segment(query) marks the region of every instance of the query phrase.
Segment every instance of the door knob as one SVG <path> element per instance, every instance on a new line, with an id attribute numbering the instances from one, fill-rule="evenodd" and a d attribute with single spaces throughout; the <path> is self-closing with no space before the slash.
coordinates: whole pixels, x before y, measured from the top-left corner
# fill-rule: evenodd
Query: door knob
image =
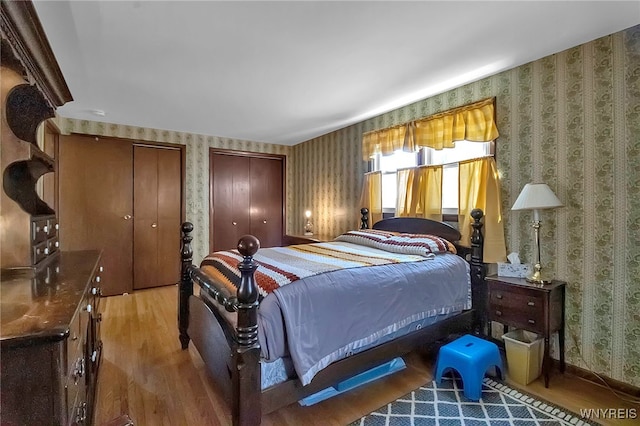
<path id="1" fill-rule="evenodd" d="M 122 217 L 126 220 L 130 220 L 132 217 L 131 215 L 127 214 Z"/>
<path id="2" fill-rule="evenodd" d="M 151 226 L 152 228 L 156 228 L 157 226 L 157 224 L 156 223 L 152 223 Z"/>
<path id="3" fill-rule="evenodd" d="M 237 222 L 233 221 L 232 223 L 235 227 L 237 224 Z"/>
<path id="4" fill-rule="evenodd" d="M 265 224 L 268 222 L 265 220 L 263 220 L 263 223 Z"/>

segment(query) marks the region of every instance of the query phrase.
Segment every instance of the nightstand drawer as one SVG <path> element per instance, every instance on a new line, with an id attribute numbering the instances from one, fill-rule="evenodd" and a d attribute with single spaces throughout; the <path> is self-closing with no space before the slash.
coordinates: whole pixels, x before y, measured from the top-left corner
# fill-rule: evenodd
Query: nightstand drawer
<path id="1" fill-rule="evenodd" d="M 544 331 L 544 300 L 543 295 L 538 292 L 523 291 L 509 284 L 505 284 L 493 281 L 489 287 L 489 310 L 488 315 L 491 320 L 534 331 Z"/>
<path id="2" fill-rule="evenodd" d="M 524 311 L 515 306 L 505 305 L 495 305 L 491 304 L 488 314 L 491 321 L 494 321 L 508 324 L 513 327 L 525 329 L 530 331 L 542 333 L 545 329 L 544 316 L 544 312 L 541 307 L 539 312 Z"/>
<path id="3" fill-rule="evenodd" d="M 507 290 L 503 290 L 498 288 L 499 289 L 492 289 L 490 296 L 490 302 L 491 306 L 507 306 L 512 307 L 518 310 L 531 315 L 541 312 L 544 306 L 544 300 L 541 294 L 524 294 Z"/>

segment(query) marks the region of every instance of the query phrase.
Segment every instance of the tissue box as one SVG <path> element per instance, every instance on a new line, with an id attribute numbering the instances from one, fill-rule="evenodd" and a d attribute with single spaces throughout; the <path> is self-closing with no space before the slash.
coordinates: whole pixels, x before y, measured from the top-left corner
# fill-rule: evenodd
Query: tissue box
<path id="1" fill-rule="evenodd" d="M 497 262 L 498 270 L 498 276 L 503 277 L 512 277 L 525 278 L 531 273 L 532 269 L 532 265 L 528 264 L 519 264 L 503 263 Z"/>

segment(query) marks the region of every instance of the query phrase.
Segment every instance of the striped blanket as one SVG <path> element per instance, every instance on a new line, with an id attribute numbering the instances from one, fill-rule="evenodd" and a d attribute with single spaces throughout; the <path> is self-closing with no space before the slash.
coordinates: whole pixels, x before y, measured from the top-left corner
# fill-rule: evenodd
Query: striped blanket
<path id="1" fill-rule="evenodd" d="M 254 275 L 259 289 L 259 301 L 277 288 L 306 277 L 341 269 L 409 262 L 425 261 L 435 254 L 408 254 L 381 250 L 377 247 L 354 244 L 355 241 L 335 241 L 333 242 L 296 245 L 285 247 L 264 248 L 259 250 L 254 257 L 258 267 Z M 236 265 L 243 259 L 241 255 L 235 250 L 216 252 L 208 255 L 201 263 L 201 269 L 217 281 L 225 285 L 231 293 L 235 293 L 240 284 L 240 273 Z M 446 246 L 441 252 L 450 251 Z"/>

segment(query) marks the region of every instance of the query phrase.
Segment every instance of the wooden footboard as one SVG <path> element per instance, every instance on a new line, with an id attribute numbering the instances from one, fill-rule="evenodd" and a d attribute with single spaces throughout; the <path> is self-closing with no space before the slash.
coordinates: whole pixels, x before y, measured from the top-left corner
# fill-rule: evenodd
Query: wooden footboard
<path id="1" fill-rule="evenodd" d="M 221 385 L 224 391 L 226 380 L 230 372 L 233 425 L 258 425 L 261 420 L 261 406 L 260 347 L 258 341 L 257 313 L 258 305 L 258 291 L 253 274 L 257 266 L 252 258 L 259 248 L 259 241 L 254 236 L 243 236 L 238 243 L 238 250 L 244 260 L 238 264 L 241 275 L 241 282 L 236 296 L 231 296 L 224 287 L 208 277 L 192 264 L 193 251 L 191 247 L 193 225 L 187 222 L 182 225 L 182 270 L 179 294 L 178 321 L 181 345 L 184 350 L 192 337 L 208 366 L 209 371 Z M 226 320 L 213 309 L 207 309 L 200 300 L 194 300 L 193 289 L 194 283 L 221 305 L 229 312 L 237 312 L 237 326 L 235 331 Z M 214 324 L 210 335 L 207 327 L 213 323 L 211 314 L 219 321 L 217 328 Z M 224 374 L 227 367 L 229 372 Z"/>
<path id="2" fill-rule="evenodd" d="M 259 247 L 259 241 L 253 236 L 243 236 L 238 243 L 238 251 L 244 258 L 238 265 L 241 275 L 241 280 L 237 295 L 233 295 L 221 284 L 217 283 L 192 263 L 193 252 L 191 246 L 193 225 L 187 222 L 182 225 L 182 272 L 179 290 L 178 321 L 180 342 L 184 350 L 193 341 L 216 383 L 230 400 L 234 425 L 260 425 L 262 413 L 268 413 L 335 384 L 349 377 L 409 352 L 426 343 L 445 338 L 453 333 L 463 333 L 472 330 L 481 331 L 485 324 L 486 312 L 485 267 L 482 260 L 483 239 L 481 229 L 482 210 L 474 210 L 471 214 L 474 220 L 470 247 L 458 247 L 458 253 L 470 263 L 472 289 L 473 309 L 437 323 L 331 364 L 316 375 L 310 384 L 303 386 L 296 378 L 261 391 L 260 348 L 258 341 L 257 308 L 258 290 L 253 276 L 257 266 L 253 258 Z M 406 220 L 393 221 L 388 229 L 400 232 L 416 232 L 404 228 L 416 226 L 409 218 L 397 218 Z M 437 235 L 450 232 L 446 224 L 432 222 Z M 223 314 L 223 310 L 238 315 L 235 325 Z M 202 298 L 194 295 L 194 284 L 200 286 L 200 292 L 209 296 Z M 366 212 L 363 211 L 362 225 L 366 226 Z"/>

